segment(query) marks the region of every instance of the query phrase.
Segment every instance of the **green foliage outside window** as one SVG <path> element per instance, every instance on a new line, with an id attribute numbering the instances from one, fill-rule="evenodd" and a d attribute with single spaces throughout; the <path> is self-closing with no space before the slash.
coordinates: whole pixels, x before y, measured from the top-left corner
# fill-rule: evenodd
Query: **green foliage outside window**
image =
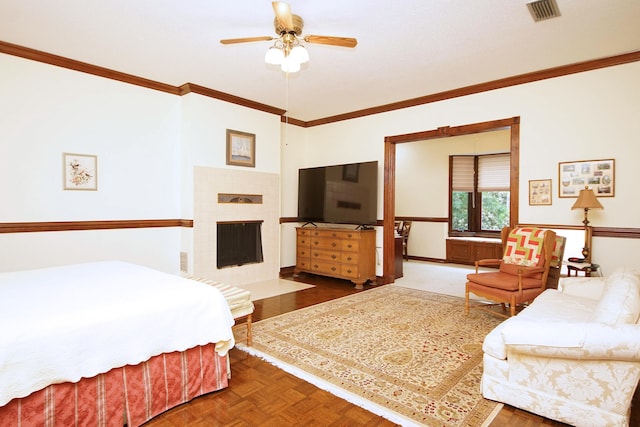
<path id="1" fill-rule="evenodd" d="M 464 192 L 454 191 L 452 195 L 452 212 L 451 216 L 452 224 L 452 229 L 458 231 L 465 231 L 469 230 L 469 219 L 468 215 L 469 197 L 470 193 Z"/>
<path id="2" fill-rule="evenodd" d="M 509 225 L 509 198 L 510 192 L 504 191 L 497 191 L 495 192 L 482 192 L 482 199 L 481 229 L 484 231 L 499 231 L 505 226 Z"/>
<path id="3" fill-rule="evenodd" d="M 505 226 L 509 225 L 509 208 L 510 204 L 509 200 L 510 192 L 506 191 L 499 191 L 495 192 L 482 192 L 481 231 L 499 231 Z M 466 192 L 453 192 L 452 197 L 452 213 L 451 217 L 452 223 L 452 229 L 458 231 L 469 231 L 470 193 Z"/>

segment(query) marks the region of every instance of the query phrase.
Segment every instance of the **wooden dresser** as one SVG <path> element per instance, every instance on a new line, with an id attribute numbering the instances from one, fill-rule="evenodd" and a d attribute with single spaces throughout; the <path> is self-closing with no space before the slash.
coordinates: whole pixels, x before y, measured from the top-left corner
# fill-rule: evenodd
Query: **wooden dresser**
<path id="1" fill-rule="evenodd" d="M 355 284 L 356 289 L 362 289 L 365 282 L 369 280 L 376 281 L 375 266 L 375 249 L 376 233 L 374 229 L 353 230 L 337 228 L 310 228 L 296 227 L 297 245 L 296 265 L 294 273 L 305 272 L 350 280 Z"/>

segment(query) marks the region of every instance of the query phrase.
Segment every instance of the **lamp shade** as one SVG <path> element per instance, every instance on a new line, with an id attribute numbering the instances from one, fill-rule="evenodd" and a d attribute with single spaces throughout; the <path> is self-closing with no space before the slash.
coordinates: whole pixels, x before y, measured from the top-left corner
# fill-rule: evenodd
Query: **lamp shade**
<path id="1" fill-rule="evenodd" d="M 280 48 L 273 46 L 268 49 L 265 55 L 265 61 L 267 64 L 278 65 L 282 64 L 285 58 L 284 52 Z"/>
<path id="2" fill-rule="evenodd" d="M 300 71 L 301 67 L 299 63 L 294 60 L 291 56 L 286 56 L 284 60 L 281 65 L 281 70 L 284 72 L 290 73 L 294 73 Z"/>
<path id="3" fill-rule="evenodd" d="M 309 61 L 309 55 L 307 51 L 303 46 L 299 45 L 294 47 L 293 47 L 289 55 L 291 57 L 297 62 L 301 64 L 305 63 Z"/>
<path id="4" fill-rule="evenodd" d="M 576 201 L 572 207 L 572 209 L 603 209 L 603 207 L 595 195 L 592 189 L 586 187 L 581 190 Z"/>

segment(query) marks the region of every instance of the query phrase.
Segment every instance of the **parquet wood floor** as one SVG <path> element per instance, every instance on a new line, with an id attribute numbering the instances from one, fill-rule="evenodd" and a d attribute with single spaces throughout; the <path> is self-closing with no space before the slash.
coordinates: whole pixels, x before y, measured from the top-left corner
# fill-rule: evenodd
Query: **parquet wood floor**
<path id="1" fill-rule="evenodd" d="M 232 377 L 228 388 L 200 397 L 160 415 L 146 423 L 145 427 L 221 426 L 243 427 L 248 426 L 394 426 L 391 422 L 337 397 L 289 374 L 260 359 L 233 348 L 230 353 Z M 261 300 L 255 302 L 254 322 L 304 307 L 359 292 L 347 281 L 311 275 L 302 275 L 296 280 L 317 285 L 313 288 Z M 557 427 L 566 425 L 506 405 L 491 424 L 492 427 Z M 632 426 L 640 426 L 640 393 L 636 393 L 632 414 Z"/>

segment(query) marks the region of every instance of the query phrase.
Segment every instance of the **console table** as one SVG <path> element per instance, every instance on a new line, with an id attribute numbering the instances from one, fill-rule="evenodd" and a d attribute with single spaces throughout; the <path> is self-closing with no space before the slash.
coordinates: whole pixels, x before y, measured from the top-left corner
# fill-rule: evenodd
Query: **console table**
<path id="1" fill-rule="evenodd" d="M 497 239 L 461 238 L 448 238 L 446 241 L 446 261 L 452 263 L 469 264 L 473 265 L 477 260 L 486 259 L 498 259 L 502 258 L 502 241 Z"/>
<path id="2" fill-rule="evenodd" d="M 310 228 L 296 227 L 296 266 L 294 270 L 294 275 L 304 272 L 349 280 L 355 284 L 356 289 L 363 289 L 363 284 L 369 280 L 376 281 L 375 266 L 375 242 L 376 234 L 374 229 L 367 229 L 353 230 L 338 228 Z"/>

